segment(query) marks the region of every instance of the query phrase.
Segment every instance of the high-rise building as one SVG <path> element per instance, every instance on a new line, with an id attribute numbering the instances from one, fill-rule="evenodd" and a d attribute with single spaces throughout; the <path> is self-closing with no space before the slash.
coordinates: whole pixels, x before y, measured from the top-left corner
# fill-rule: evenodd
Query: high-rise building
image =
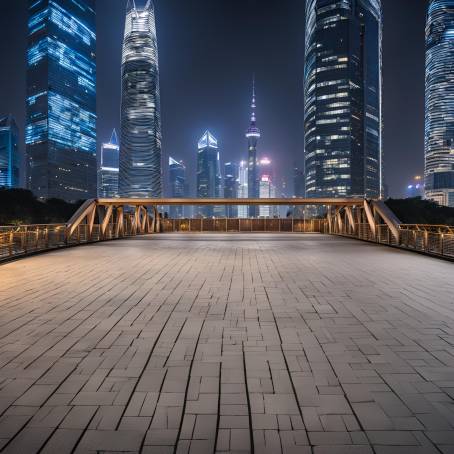
<path id="1" fill-rule="evenodd" d="M 98 171 L 98 197 L 103 198 L 113 198 L 118 197 L 119 171 L 119 146 L 117 134 L 114 128 L 109 143 L 103 143 L 101 147 L 101 153 Z"/>
<path id="2" fill-rule="evenodd" d="M 37 1 L 29 0 L 27 67 L 26 131 L 25 135 L 28 173 L 27 185 L 40 198 L 60 198 L 70 201 L 95 197 L 96 190 L 96 25 L 95 0 L 45 0 Z"/>
<path id="3" fill-rule="evenodd" d="M 121 130 L 119 190 L 121 196 L 138 198 L 162 197 L 161 142 L 160 98 L 159 87 L 158 60 L 158 54 L 154 7 L 151 0 L 148 1 L 143 9 L 137 8 L 133 0 L 128 0 L 127 7 L 122 58 Z"/>
<path id="4" fill-rule="evenodd" d="M 248 161 L 242 160 L 239 164 L 239 173 L 238 171 L 239 178 L 237 198 L 248 198 Z M 238 218 L 247 218 L 249 213 L 248 206 L 242 205 L 238 205 Z"/>
<path id="5" fill-rule="evenodd" d="M 304 170 L 300 167 L 296 165 L 295 165 L 293 171 L 294 196 L 300 198 L 305 197 L 305 177 Z"/>
<path id="6" fill-rule="evenodd" d="M 207 130 L 198 142 L 197 169 L 197 198 L 218 198 L 222 197 L 222 180 L 220 166 L 220 159 L 217 139 Z M 200 206 L 198 209 L 198 214 L 204 217 L 218 217 L 224 215 L 224 208 L 220 206 Z"/>
<path id="7" fill-rule="evenodd" d="M 238 163 L 234 162 L 229 162 L 224 164 L 224 198 L 238 198 L 239 178 L 239 167 Z M 226 207 L 226 216 L 230 218 L 236 218 L 238 215 L 238 205 L 230 205 Z"/>
<path id="8" fill-rule="evenodd" d="M 305 197 L 305 175 L 304 170 L 299 166 L 295 163 L 293 171 L 293 183 L 294 189 L 293 196 L 296 198 L 300 198 Z M 302 218 L 304 213 L 304 207 L 300 205 L 293 206 L 293 216 L 296 218 Z"/>
<path id="9" fill-rule="evenodd" d="M 306 0 L 306 28 L 304 84 L 305 100 L 305 165 L 307 197 L 360 197 L 377 198 L 382 196 L 382 71 L 382 17 L 381 0 Z"/>
<path id="10" fill-rule="evenodd" d="M 426 67 L 425 116 L 425 196 L 443 205 L 454 207 L 454 48 L 454 0 L 430 0 L 428 8 L 426 31 Z"/>
<path id="11" fill-rule="evenodd" d="M 246 136 L 248 143 L 248 198 L 259 198 L 259 188 L 257 168 L 257 148 L 258 140 L 261 136 L 260 131 L 256 124 L 256 111 L 255 113 L 256 105 L 255 80 L 253 80 L 251 109 L 252 109 L 250 125 L 246 132 Z M 258 216 L 258 206 L 249 206 L 249 216 L 254 217 Z"/>
<path id="12" fill-rule="evenodd" d="M 258 163 L 259 189 L 259 198 L 276 198 L 276 187 L 274 181 L 274 171 L 271 160 L 267 157 L 263 157 Z M 267 205 L 265 206 L 260 205 L 258 215 L 261 217 L 274 217 L 277 213 L 277 207 Z"/>
<path id="13" fill-rule="evenodd" d="M 186 167 L 182 161 L 177 161 L 171 157 L 169 157 L 169 178 L 170 198 L 184 198 L 186 195 Z M 170 218 L 174 219 L 181 218 L 184 216 L 183 206 L 169 206 L 169 214 Z"/>
<path id="14" fill-rule="evenodd" d="M 7 115 L 3 116 L 0 116 L 0 187 L 12 188 L 16 188 L 20 186 L 19 177 L 20 179 L 19 170 L 20 166 L 18 148 L 18 129 L 15 121 L 12 115 Z"/>

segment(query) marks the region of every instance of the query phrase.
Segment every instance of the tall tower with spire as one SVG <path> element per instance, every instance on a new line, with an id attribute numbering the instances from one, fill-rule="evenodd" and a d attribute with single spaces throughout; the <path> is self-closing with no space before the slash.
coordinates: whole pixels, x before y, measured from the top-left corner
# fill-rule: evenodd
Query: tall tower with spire
<path id="1" fill-rule="evenodd" d="M 252 87 L 252 99 L 251 108 L 252 112 L 251 114 L 250 125 L 246 132 L 246 137 L 248 141 L 248 198 L 259 198 L 259 190 L 257 164 L 257 146 L 258 140 L 261 136 L 260 131 L 256 124 L 256 105 L 255 82 L 255 78 L 254 76 Z M 256 217 L 258 213 L 258 207 L 254 206 L 249 206 L 249 217 Z"/>
<path id="2" fill-rule="evenodd" d="M 119 194 L 124 197 L 136 197 L 149 198 L 162 196 L 161 147 L 161 132 L 158 53 L 155 20 L 155 11 L 152 1 L 148 0 L 143 8 L 137 7 L 134 0 L 128 0 L 127 5 L 122 57 L 121 137 L 119 181 Z"/>

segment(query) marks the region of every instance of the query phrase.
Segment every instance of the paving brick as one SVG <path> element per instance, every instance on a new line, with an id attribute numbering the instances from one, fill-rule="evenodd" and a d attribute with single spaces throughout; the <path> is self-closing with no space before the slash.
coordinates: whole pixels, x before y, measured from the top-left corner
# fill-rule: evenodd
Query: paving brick
<path id="1" fill-rule="evenodd" d="M 0 450 L 5 452 L 92 453 L 142 452 L 150 454 L 191 454 L 214 453 L 241 453 L 251 452 L 251 430 L 255 451 L 265 454 L 425 454 L 454 452 L 454 413 L 451 408 L 454 397 L 454 309 L 452 305 L 452 265 L 447 262 L 348 239 L 317 235 L 264 234 L 208 235 L 163 235 L 94 244 L 24 259 L 0 266 Z"/>

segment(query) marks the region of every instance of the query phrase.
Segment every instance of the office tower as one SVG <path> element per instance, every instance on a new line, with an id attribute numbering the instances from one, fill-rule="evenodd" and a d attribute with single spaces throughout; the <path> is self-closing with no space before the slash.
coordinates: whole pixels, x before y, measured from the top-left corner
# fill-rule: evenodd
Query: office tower
<path id="1" fill-rule="evenodd" d="M 103 143 L 101 147 L 101 153 L 98 171 L 98 198 L 113 198 L 118 197 L 119 171 L 119 146 L 117 134 L 114 128 L 109 143 Z"/>
<path id="2" fill-rule="evenodd" d="M 424 187 L 423 180 L 422 176 L 417 175 L 412 179 L 411 183 L 407 185 L 405 196 L 408 198 L 423 197 L 424 195 Z"/>
<path id="3" fill-rule="evenodd" d="M 217 139 L 207 130 L 198 142 L 197 169 L 197 198 L 218 198 L 222 197 L 221 175 L 220 164 L 220 159 Z M 198 209 L 198 215 L 205 217 L 218 217 L 224 215 L 224 208 L 220 206 L 200 206 Z"/>
<path id="4" fill-rule="evenodd" d="M 17 188 L 20 186 L 19 173 L 20 164 L 18 148 L 18 129 L 15 121 L 12 115 L 6 115 L 4 116 L 0 116 L 0 188 Z"/>
<path id="5" fill-rule="evenodd" d="M 235 162 L 229 162 L 224 164 L 224 198 L 238 198 L 239 178 L 239 165 Z M 238 206 L 230 205 L 226 207 L 226 216 L 230 218 L 236 218 L 238 215 Z"/>
<path id="6" fill-rule="evenodd" d="M 238 173 L 239 177 L 237 198 L 248 198 L 248 161 L 242 160 L 239 164 L 239 169 Z M 238 218 L 247 218 L 249 213 L 249 207 L 245 205 L 238 205 Z"/>
<path id="7" fill-rule="evenodd" d="M 259 185 L 259 198 L 276 198 L 276 189 L 274 181 L 274 171 L 271 160 L 265 156 L 264 158 L 260 159 L 258 167 Z M 276 207 L 266 205 L 268 206 L 260 206 L 259 209 L 259 213 L 258 213 L 260 217 L 272 217 L 276 215 L 277 211 Z"/>
<path id="8" fill-rule="evenodd" d="M 259 189 L 257 169 L 257 146 L 258 140 L 261 136 L 260 131 L 256 124 L 256 115 L 255 111 L 256 107 L 255 80 L 253 80 L 251 109 L 252 109 L 249 129 L 246 132 L 246 136 L 248 143 L 248 198 L 259 198 Z M 258 206 L 249 206 L 249 217 L 255 217 L 258 215 Z"/>
<path id="9" fill-rule="evenodd" d="M 25 135 L 28 172 L 27 185 L 39 198 L 59 198 L 71 201 L 96 197 L 96 55 L 95 0 L 45 0 L 37 1 L 29 0 L 27 68 L 26 131 Z"/>
<path id="10" fill-rule="evenodd" d="M 426 60 L 425 123 L 425 197 L 444 205 L 454 207 L 454 0 L 430 0 L 428 8 L 426 31 Z"/>
<path id="11" fill-rule="evenodd" d="M 306 29 L 304 82 L 305 102 L 305 151 L 306 197 L 360 197 L 377 198 L 382 196 L 382 73 L 382 19 L 381 0 L 306 0 Z"/>
<path id="12" fill-rule="evenodd" d="M 169 178 L 170 198 L 184 198 L 186 195 L 186 168 L 182 161 L 177 161 L 171 157 L 169 157 Z M 181 218 L 184 216 L 183 206 L 169 206 L 169 214 L 170 218 L 174 219 Z"/>
<path id="13" fill-rule="evenodd" d="M 125 197 L 143 198 L 162 197 L 161 145 L 160 97 L 159 90 L 158 55 L 154 6 L 150 0 L 146 4 L 143 9 L 136 8 L 134 0 L 128 0 L 127 7 L 122 58 L 121 130 L 120 169 L 119 182 L 120 196 Z"/>
<path id="14" fill-rule="evenodd" d="M 293 175 L 294 193 L 294 197 L 298 197 L 301 198 L 305 197 L 305 177 L 304 170 L 300 167 L 294 164 Z"/>

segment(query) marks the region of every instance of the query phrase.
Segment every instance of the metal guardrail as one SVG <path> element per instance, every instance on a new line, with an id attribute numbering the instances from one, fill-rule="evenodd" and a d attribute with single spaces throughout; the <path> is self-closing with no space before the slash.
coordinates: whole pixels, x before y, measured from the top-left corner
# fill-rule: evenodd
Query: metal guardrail
<path id="1" fill-rule="evenodd" d="M 399 235 L 398 239 L 394 237 L 388 225 L 380 224 L 376 226 L 376 234 L 374 235 L 370 226 L 368 223 L 355 224 L 355 228 L 347 227 L 341 232 L 335 232 L 335 234 L 359 239 L 367 241 L 397 247 L 407 250 L 419 252 L 438 257 L 441 257 L 454 260 L 454 227 L 448 226 L 440 226 L 416 224 L 408 225 L 402 224 L 398 226 Z"/>
<path id="2" fill-rule="evenodd" d="M 10 226 L 0 226 L 0 262 L 6 260 L 39 252 L 100 241 L 122 238 L 151 232 L 135 222 L 133 216 L 125 216 L 120 230 L 118 224 L 111 222 L 105 225 L 104 233 L 101 224 L 93 224 L 90 229 L 89 223 L 79 224 L 71 233 L 67 224 L 53 224 Z M 161 219 L 159 230 L 163 232 L 301 232 L 321 232 L 324 225 L 324 220 L 274 219 Z"/>
<path id="3" fill-rule="evenodd" d="M 116 224 L 109 224 L 103 236 L 101 230 L 99 224 L 94 225 L 91 234 L 89 232 L 89 226 L 86 224 L 80 224 L 70 236 L 68 234 L 68 229 L 66 224 L 40 224 L 42 225 L 4 226 L 0 226 L 0 262 L 6 260 L 39 252 L 105 240 L 119 238 L 116 233 L 117 229 Z M 128 237 L 136 234 L 131 225 L 126 222 L 126 227 L 121 237 Z"/>
<path id="4" fill-rule="evenodd" d="M 161 232 L 226 232 L 278 232 L 319 233 L 324 232 L 325 219 L 312 219 L 272 218 L 218 218 L 214 219 L 208 218 L 190 218 L 186 219 L 161 219 Z"/>
<path id="5" fill-rule="evenodd" d="M 90 232 L 90 224 L 79 224 L 70 236 L 67 224 L 26 225 L 17 227 L 13 226 L 0 227 L 0 262 L 6 260 L 38 252 L 94 242 L 127 237 L 148 232 L 140 229 L 131 217 L 126 217 L 120 231 L 117 223 L 110 223 L 106 225 L 103 234 L 101 224 L 94 224 Z M 338 235 L 401 248 L 407 250 L 425 253 L 433 256 L 446 258 L 454 260 L 454 227 L 425 225 L 398 225 L 399 239 L 395 236 L 387 224 L 376 224 L 375 235 L 369 223 L 357 223 L 353 226 L 345 224 L 343 229 L 331 233 Z M 328 221 L 324 219 L 305 220 L 301 219 L 250 219 L 223 218 L 219 219 L 161 219 L 160 232 L 286 232 L 309 233 L 329 233 Z"/>

